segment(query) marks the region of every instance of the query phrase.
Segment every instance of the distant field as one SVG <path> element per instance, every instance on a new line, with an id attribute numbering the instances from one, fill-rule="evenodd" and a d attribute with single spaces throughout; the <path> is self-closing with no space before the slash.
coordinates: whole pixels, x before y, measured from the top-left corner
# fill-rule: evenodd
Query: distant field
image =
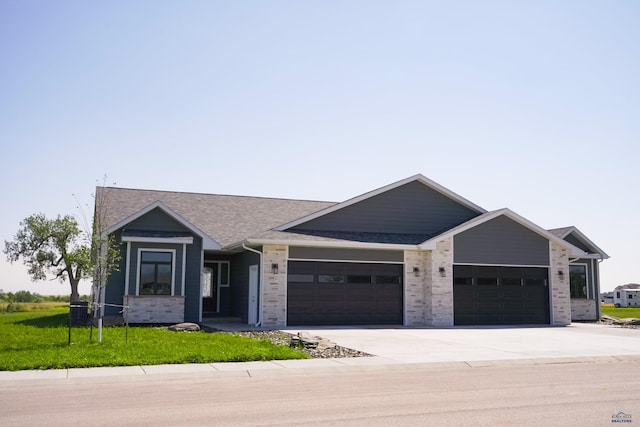
<path id="1" fill-rule="evenodd" d="M 640 318 L 640 307 L 626 308 L 617 308 L 612 305 L 608 304 L 606 305 L 602 305 L 602 314 L 604 314 L 620 318 Z"/>
<path id="2" fill-rule="evenodd" d="M 0 312 L 5 312 L 10 311 L 21 312 L 42 311 L 46 311 L 58 308 L 68 307 L 70 303 L 66 302 L 51 302 L 29 303 L 24 303 L 20 302 L 16 303 L 0 302 Z M 10 310 L 6 310 L 8 306 L 11 306 Z"/>

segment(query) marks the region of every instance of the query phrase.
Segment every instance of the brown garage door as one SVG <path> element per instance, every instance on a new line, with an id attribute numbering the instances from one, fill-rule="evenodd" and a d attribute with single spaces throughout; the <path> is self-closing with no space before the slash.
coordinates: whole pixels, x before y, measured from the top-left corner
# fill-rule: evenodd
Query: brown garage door
<path id="1" fill-rule="evenodd" d="M 533 267 L 505 267 L 457 265 L 454 268 L 454 324 L 459 325 L 531 324 L 549 324 L 549 302 L 548 269 Z"/>
<path id="2" fill-rule="evenodd" d="M 395 264 L 385 264 L 289 261 L 288 268 L 287 308 L 287 324 L 292 326 L 303 325 L 327 325 L 402 324 L 403 320 L 402 278 L 404 266 Z"/>

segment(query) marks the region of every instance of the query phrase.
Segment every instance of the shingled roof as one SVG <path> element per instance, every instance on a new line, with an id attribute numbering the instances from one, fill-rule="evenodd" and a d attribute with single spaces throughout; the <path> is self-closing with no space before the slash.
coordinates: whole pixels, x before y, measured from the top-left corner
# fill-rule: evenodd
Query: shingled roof
<path id="1" fill-rule="evenodd" d="M 106 228 L 109 228 L 133 216 L 145 208 L 157 202 L 161 202 L 207 235 L 222 246 L 227 246 L 276 227 L 334 205 L 334 202 L 313 201 L 194 193 L 132 189 L 112 187 L 96 187 L 96 200 L 104 200 Z"/>

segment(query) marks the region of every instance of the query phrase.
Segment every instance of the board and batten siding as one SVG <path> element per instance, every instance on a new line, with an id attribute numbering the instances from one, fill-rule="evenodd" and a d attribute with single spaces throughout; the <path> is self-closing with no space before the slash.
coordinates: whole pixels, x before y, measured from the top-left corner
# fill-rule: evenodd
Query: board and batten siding
<path id="1" fill-rule="evenodd" d="M 548 266 L 550 261 L 549 240 L 508 218 L 504 216 L 500 216 L 454 236 L 454 263 L 506 265 L 527 265 Z"/>
<path id="2" fill-rule="evenodd" d="M 202 238 L 194 235 L 193 244 L 186 244 L 186 265 L 184 277 L 184 294 L 185 298 L 184 313 L 184 320 L 190 322 L 198 322 L 200 318 L 201 278 L 202 264 L 201 266 L 202 242 Z M 182 263 L 182 257 L 179 262 Z"/>
<path id="3" fill-rule="evenodd" d="M 231 299 L 231 314 L 240 318 L 243 323 L 248 323 L 249 279 L 249 267 L 252 265 L 260 265 L 260 256 L 254 253 L 246 251 L 235 255 L 231 260 L 230 267 L 231 279 L 230 283 Z M 262 283 L 258 285 L 262 288 Z M 262 248 L 257 249 L 262 251 Z"/>
<path id="4" fill-rule="evenodd" d="M 416 234 L 433 235 L 451 228 L 479 215 L 479 213 L 418 182 L 412 182 L 394 189 L 369 198 L 291 228 L 291 230 L 310 231 L 331 231 L 385 233 L 396 234 Z"/>
<path id="5" fill-rule="evenodd" d="M 289 248 L 289 259 L 320 260 L 369 261 L 367 262 L 391 262 L 404 263 L 404 251 L 380 250 L 370 250 L 339 248 L 329 248 L 299 247 L 293 246 Z"/>
<path id="6" fill-rule="evenodd" d="M 119 249 L 120 259 L 117 270 L 110 273 L 108 280 L 108 284 L 105 288 L 105 303 L 117 305 L 122 304 L 122 298 L 125 293 L 125 289 L 126 257 L 127 253 L 126 248 L 126 244 L 120 244 L 121 240 L 121 232 L 119 229 L 114 235 L 115 241 L 119 243 Z M 121 308 L 117 307 L 107 306 L 104 309 L 105 316 L 119 316 L 120 314 Z"/>
<path id="7" fill-rule="evenodd" d="M 159 208 L 155 208 L 142 216 L 127 224 L 124 228 L 128 230 L 152 231 L 165 232 L 189 232 L 191 231 L 172 218 Z"/>

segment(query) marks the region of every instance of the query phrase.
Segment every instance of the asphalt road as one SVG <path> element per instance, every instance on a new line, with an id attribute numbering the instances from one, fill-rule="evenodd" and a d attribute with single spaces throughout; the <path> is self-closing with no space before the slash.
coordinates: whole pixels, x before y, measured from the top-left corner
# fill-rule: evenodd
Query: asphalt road
<path id="1" fill-rule="evenodd" d="M 441 366 L 434 364 L 409 364 L 365 367 L 321 368 L 279 371 L 269 370 L 229 375 L 160 375 L 24 381 L 3 381 L 0 385 L 0 426 L 7 426 L 274 426 L 585 426 L 640 425 L 640 361 L 621 361 L 606 363 L 573 363 L 518 366 L 506 364 L 485 367 Z M 627 414 L 627 423 L 613 423 L 613 414 Z"/>

